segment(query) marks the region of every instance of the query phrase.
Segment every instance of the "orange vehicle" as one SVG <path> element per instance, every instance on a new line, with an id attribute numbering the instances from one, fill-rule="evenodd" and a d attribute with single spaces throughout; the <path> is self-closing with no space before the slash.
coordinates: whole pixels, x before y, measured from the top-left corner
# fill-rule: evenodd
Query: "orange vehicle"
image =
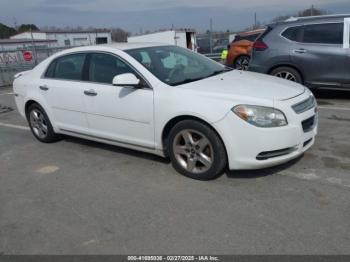
<path id="1" fill-rule="evenodd" d="M 233 41 L 230 45 L 230 47 L 226 61 L 227 66 L 235 68 L 239 70 L 247 70 L 249 65 L 253 44 L 260 34 L 262 34 L 266 29 L 260 29 L 256 30 L 238 33 Z"/>

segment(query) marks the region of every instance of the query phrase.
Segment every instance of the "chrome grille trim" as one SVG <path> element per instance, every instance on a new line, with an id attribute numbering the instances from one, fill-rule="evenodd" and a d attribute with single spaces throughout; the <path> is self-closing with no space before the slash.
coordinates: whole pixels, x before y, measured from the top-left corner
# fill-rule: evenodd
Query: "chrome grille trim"
<path id="1" fill-rule="evenodd" d="M 316 101 L 314 97 L 312 96 L 311 96 L 305 100 L 302 101 L 294 105 L 292 105 L 292 109 L 298 114 L 304 113 L 305 112 L 315 107 L 316 105 Z"/>

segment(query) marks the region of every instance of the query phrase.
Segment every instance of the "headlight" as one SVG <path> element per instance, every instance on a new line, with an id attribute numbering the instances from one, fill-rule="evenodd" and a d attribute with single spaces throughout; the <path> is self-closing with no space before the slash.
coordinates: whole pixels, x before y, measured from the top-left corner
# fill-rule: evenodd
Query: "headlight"
<path id="1" fill-rule="evenodd" d="M 279 110 L 273 108 L 267 107 L 248 105 L 238 105 L 231 110 L 242 119 L 255 126 L 263 128 L 279 127 L 284 126 L 288 124 L 287 120 L 284 114 Z"/>

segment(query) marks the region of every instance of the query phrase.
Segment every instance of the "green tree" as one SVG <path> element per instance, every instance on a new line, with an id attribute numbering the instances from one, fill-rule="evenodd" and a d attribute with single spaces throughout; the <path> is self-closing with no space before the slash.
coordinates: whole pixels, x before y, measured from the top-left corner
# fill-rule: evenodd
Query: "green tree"
<path id="1" fill-rule="evenodd" d="M 29 30 L 35 31 L 39 31 L 39 29 L 36 25 L 32 24 L 23 24 L 18 27 L 18 31 L 19 33 L 26 32 L 31 31 Z"/>
<path id="2" fill-rule="evenodd" d="M 15 29 L 11 27 L 9 27 L 1 23 L 0 24 L 0 39 L 6 39 L 13 35 L 15 35 L 17 33 Z"/>

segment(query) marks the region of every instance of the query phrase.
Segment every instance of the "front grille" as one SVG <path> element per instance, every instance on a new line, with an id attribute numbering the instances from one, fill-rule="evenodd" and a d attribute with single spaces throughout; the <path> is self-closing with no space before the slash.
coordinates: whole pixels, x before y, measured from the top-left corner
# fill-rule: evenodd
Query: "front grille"
<path id="1" fill-rule="evenodd" d="M 282 156 L 287 155 L 297 150 L 297 147 L 289 147 L 291 148 L 287 148 L 279 150 L 263 152 L 257 155 L 256 159 L 259 160 L 268 160 L 268 159 Z"/>
<path id="2" fill-rule="evenodd" d="M 303 131 L 306 133 L 312 131 L 315 125 L 315 116 L 312 117 L 307 119 L 303 121 L 302 122 Z"/>
<path id="3" fill-rule="evenodd" d="M 312 96 L 309 97 L 309 98 L 292 106 L 292 109 L 298 114 L 300 114 L 309 110 L 315 107 L 316 105 L 316 101 L 314 97 Z"/>

